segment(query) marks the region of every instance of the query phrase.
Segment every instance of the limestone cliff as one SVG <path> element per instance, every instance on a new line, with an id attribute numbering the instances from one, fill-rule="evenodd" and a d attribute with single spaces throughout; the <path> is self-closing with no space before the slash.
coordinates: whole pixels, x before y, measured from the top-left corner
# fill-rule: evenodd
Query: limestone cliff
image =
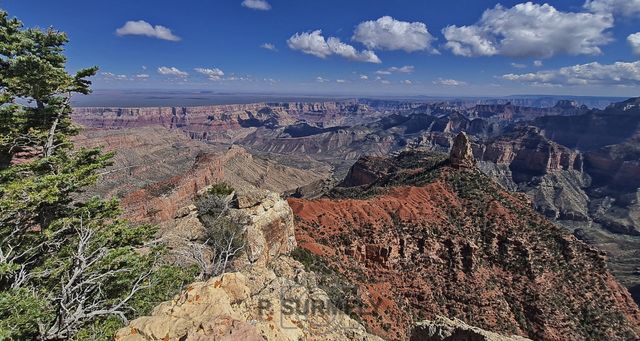
<path id="1" fill-rule="evenodd" d="M 296 247 L 292 209 L 275 192 L 255 191 L 240 191 L 236 196 L 231 214 L 241 214 L 248 217 L 244 239 L 246 253 L 234 262 L 235 271 L 218 276 L 204 282 L 192 283 L 179 295 L 172 300 L 158 305 L 149 316 L 138 318 L 117 333 L 116 341 L 166 340 L 334 340 L 382 340 L 368 333 L 363 326 L 335 307 L 325 292 L 317 286 L 315 274 L 305 270 L 303 265 L 287 255 Z M 163 224 L 161 235 L 170 248 L 170 253 L 181 247 L 181 241 L 187 239 L 195 240 L 202 236 L 204 227 L 200 224 L 193 206 L 182 209 L 177 220 Z"/>

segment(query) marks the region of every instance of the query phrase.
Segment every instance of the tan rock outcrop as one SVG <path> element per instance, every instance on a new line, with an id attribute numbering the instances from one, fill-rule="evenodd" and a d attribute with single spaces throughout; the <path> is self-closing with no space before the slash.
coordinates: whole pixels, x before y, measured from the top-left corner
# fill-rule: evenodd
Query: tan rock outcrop
<path id="1" fill-rule="evenodd" d="M 241 268 L 256 265 L 265 266 L 270 260 L 289 253 L 296 248 L 295 232 L 293 216 L 293 212 L 287 202 L 274 192 L 253 189 L 255 190 L 242 190 L 235 193 L 229 214 L 243 221 L 245 225 L 244 239 L 245 243 L 243 254 L 235 260 L 235 268 Z M 205 228 L 199 220 L 196 205 L 190 205 L 178 209 L 175 218 L 160 225 L 160 233 L 167 245 L 178 252 L 183 248 L 189 247 L 189 242 L 205 239 Z M 207 191 L 204 187 L 200 192 Z"/>
<path id="2" fill-rule="evenodd" d="M 417 323 L 412 332 L 411 337 L 411 341 L 500 341 L 531 341 L 530 339 L 519 336 L 505 336 L 468 325 L 457 319 L 449 319 L 439 315 L 435 320 L 429 321 L 425 321 Z"/>
<path id="3" fill-rule="evenodd" d="M 280 255 L 287 254 L 294 250 L 296 246 L 293 212 L 287 202 L 277 194 L 272 192 L 259 190 L 253 190 L 237 193 L 235 200 L 239 207 L 233 210 L 232 214 L 241 214 L 249 220 L 245 234 L 245 251 L 238 261 L 248 264 L 264 266 L 270 261 Z"/>
<path id="4" fill-rule="evenodd" d="M 169 340 L 381 340 L 367 333 L 364 327 L 334 306 L 325 292 L 317 286 L 315 274 L 304 270 L 304 266 L 286 255 L 296 247 L 293 213 L 287 202 L 274 192 L 255 190 L 237 192 L 232 202 L 231 215 L 243 216 L 246 226 L 244 238 L 245 246 L 244 254 L 234 261 L 235 272 L 227 273 L 202 282 L 193 283 L 171 301 L 162 303 L 155 308 L 150 316 L 140 317 L 118 332 L 115 339 L 119 341 Z M 191 205 L 178 210 L 175 221 L 163 225 L 161 233 L 169 246 L 175 250 L 181 247 L 189 247 L 187 241 L 203 239 L 204 229 L 198 218 L 195 206 Z"/>
<path id="5" fill-rule="evenodd" d="M 287 256 L 273 261 L 270 267 L 255 266 L 245 272 L 227 273 L 204 282 L 193 283 L 171 301 L 162 303 L 155 308 L 150 316 L 141 317 L 133 321 L 126 327 L 119 330 L 116 336 L 116 341 L 171 340 L 361 340 L 382 340 L 376 336 L 368 334 L 363 326 L 336 308 L 330 301 L 326 293 L 317 287 L 314 274 L 305 271 L 303 265 Z"/>

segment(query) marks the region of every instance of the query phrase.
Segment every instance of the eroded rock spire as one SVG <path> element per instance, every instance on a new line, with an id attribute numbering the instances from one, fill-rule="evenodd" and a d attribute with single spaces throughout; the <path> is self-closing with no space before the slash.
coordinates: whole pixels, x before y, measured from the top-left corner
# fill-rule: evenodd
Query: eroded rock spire
<path id="1" fill-rule="evenodd" d="M 475 167 L 476 163 L 473 154 L 472 150 L 471 143 L 468 137 L 465 132 L 460 132 L 454 140 L 453 146 L 450 152 L 450 162 L 453 167 L 470 168 Z"/>

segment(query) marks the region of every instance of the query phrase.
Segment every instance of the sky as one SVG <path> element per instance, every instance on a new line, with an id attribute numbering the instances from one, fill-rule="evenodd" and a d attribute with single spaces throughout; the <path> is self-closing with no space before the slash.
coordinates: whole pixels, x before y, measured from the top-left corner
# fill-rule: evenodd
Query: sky
<path id="1" fill-rule="evenodd" d="M 0 0 L 0 8 L 23 21 L 26 27 L 52 27 L 67 32 L 70 40 L 66 50 L 69 71 L 95 65 L 101 69 L 93 79 L 95 89 L 198 89 L 233 93 L 330 94 L 357 95 L 496 96 L 530 94 L 610 96 L 640 96 L 640 0 L 577 0 L 538 2 L 462 0 L 431 1 L 419 0 L 183 0 L 112 0 L 108 1 L 66 0 Z"/>

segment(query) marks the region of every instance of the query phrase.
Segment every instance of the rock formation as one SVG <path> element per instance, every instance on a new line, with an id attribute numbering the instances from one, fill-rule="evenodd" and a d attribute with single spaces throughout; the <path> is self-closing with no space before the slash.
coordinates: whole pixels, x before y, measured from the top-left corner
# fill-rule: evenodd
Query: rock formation
<path id="1" fill-rule="evenodd" d="M 172 300 L 156 306 L 151 315 L 138 318 L 117 333 L 116 341 L 166 340 L 295 340 L 382 340 L 375 336 L 368 334 L 363 326 L 335 307 L 325 292 L 317 286 L 315 274 L 305 270 L 304 265 L 287 256 L 296 246 L 291 207 L 275 193 L 254 190 L 237 193 L 231 214 L 241 214 L 248 217 L 244 239 L 246 252 L 234 262 L 235 271 L 218 276 L 204 282 L 192 283 L 179 295 Z M 170 248 L 170 254 L 185 245 L 180 245 L 180 240 L 200 238 L 204 228 L 199 221 L 193 205 L 181 209 L 176 221 L 164 223 L 160 232 Z"/>
<path id="2" fill-rule="evenodd" d="M 94 193 L 119 197 L 124 207 L 126 218 L 136 221 L 161 222 L 171 220 L 176 214 L 178 209 L 188 204 L 200 190 L 211 184 L 223 181 L 233 184 L 235 188 L 242 189 L 258 188 L 279 192 L 293 191 L 297 188 L 329 177 L 329 169 L 318 166 L 312 171 L 290 167 L 252 155 L 242 147 L 213 146 L 197 141 L 192 140 L 178 132 L 159 127 L 143 127 L 141 128 L 110 130 L 86 129 L 76 140 L 76 145 L 88 147 L 101 146 L 106 150 L 115 152 L 114 165 L 108 168 L 99 183 L 88 195 Z"/>
<path id="3" fill-rule="evenodd" d="M 475 167 L 475 160 L 472 149 L 471 143 L 468 137 L 465 132 L 460 132 L 456 137 L 452 146 L 449 159 L 450 163 L 453 167 L 462 168 L 471 168 Z"/>
<path id="4" fill-rule="evenodd" d="M 171 301 L 162 303 L 156 307 L 150 316 L 140 317 L 118 332 L 115 339 L 119 341 L 173 340 L 254 340 L 295 341 L 303 339 L 310 340 L 382 340 L 377 337 L 367 333 L 363 326 L 333 306 L 325 292 L 315 286 L 314 274 L 305 271 L 302 265 L 289 257 L 283 256 L 272 263 L 270 267 L 254 267 L 249 271 L 227 273 L 204 282 L 192 283 L 179 295 Z"/>
<path id="5" fill-rule="evenodd" d="M 249 221 L 245 236 L 246 246 L 243 256 L 249 264 L 263 266 L 280 255 L 289 254 L 297 246 L 295 238 L 295 231 L 292 211 L 287 202 L 276 193 L 262 190 L 252 190 L 236 195 L 237 208 Z"/>
<path id="6" fill-rule="evenodd" d="M 583 240 L 607 252 L 608 260 L 612 272 L 634 295 L 636 302 L 640 302 L 640 273 L 636 265 L 640 259 L 640 255 L 634 251 L 640 248 L 640 206 L 638 199 L 640 181 L 640 99 L 633 98 L 623 102 L 612 104 L 603 110 L 591 110 L 575 116 L 545 116 L 519 126 L 509 128 L 507 133 L 491 139 L 474 149 L 481 169 L 512 191 L 521 191 L 527 193 L 536 209 L 574 233 Z M 567 108 L 575 104 L 562 101 L 557 107 Z"/>
<path id="7" fill-rule="evenodd" d="M 439 315 L 457 318 L 477 327 L 504 334 L 516 334 L 538 340 L 597 339 L 637 339 L 640 334 L 640 311 L 627 290 L 618 283 L 608 270 L 604 254 L 580 241 L 535 212 L 524 195 L 509 193 L 474 168 L 434 167 L 427 157 L 402 153 L 389 162 L 397 167 L 371 186 L 337 189 L 332 197 L 313 200 L 288 199 L 297 219 L 297 239 L 300 246 L 318 256 L 352 280 L 362 293 L 364 307 L 357 312 L 365 325 L 376 334 L 389 339 L 407 339 L 414 320 L 434 319 Z"/>
<path id="8" fill-rule="evenodd" d="M 449 319 L 439 315 L 434 321 L 425 321 L 417 323 L 412 331 L 410 339 L 412 341 L 501 341 L 531 341 L 530 339 L 519 336 L 504 336 L 478 328 L 470 326 L 457 319 Z"/>

